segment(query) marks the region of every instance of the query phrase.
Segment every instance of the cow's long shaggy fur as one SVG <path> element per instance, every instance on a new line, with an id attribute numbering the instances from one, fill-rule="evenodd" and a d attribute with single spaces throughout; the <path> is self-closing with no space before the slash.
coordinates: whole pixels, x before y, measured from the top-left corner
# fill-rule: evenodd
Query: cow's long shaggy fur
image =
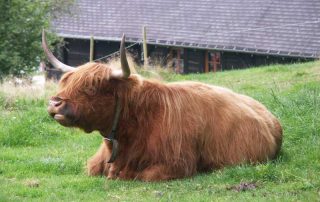
<path id="1" fill-rule="evenodd" d="M 132 75 L 127 79 L 114 79 L 110 76 L 113 69 L 104 64 L 92 63 L 87 63 L 74 72 L 68 73 L 60 80 L 61 87 L 58 95 L 66 100 L 74 103 L 74 107 L 77 126 L 88 132 L 98 130 L 106 136 L 110 131 L 114 114 L 115 96 L 119 97 L 122 109 L 118 129 L 119 153 L 115 162 L 111 164 L 104 163 L 110 155 L 111 147 L 107 142 L 103 142 L 98 152 L 88 161 L 88 171 L 90 175 L 104 174 L 110 178 L 131 179 L 138 179 L 148 181 L 165 180 L 185 177 L 193 175 L 197 172 L 208 171 L 230 165 L 245 163 L 256 163 L 275 158 L 281 147 L 282 129 L 278 120 L 260 103 L 249 97 L 235 93 L 228 89 L 195 82 L 179 82 L 166 84 L 158 81 L 144 79 L 138 75 Z"/>

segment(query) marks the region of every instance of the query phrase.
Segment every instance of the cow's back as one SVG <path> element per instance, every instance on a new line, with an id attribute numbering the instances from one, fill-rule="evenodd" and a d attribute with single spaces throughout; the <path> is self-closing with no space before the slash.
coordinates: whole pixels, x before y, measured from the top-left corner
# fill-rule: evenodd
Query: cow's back
<path id="1" fill-rule="evenodd" d="M 227 89 L 195 82 L 178 83 L 170 84 L 171 88 L 175 89 L 181 93 L 180 97 L 184 106 L 181 106 L 180 114 L 182 113 L 181 125 L 185 128 L 184 135 L 192 139 L 196 139 L 197 144 L 193 146 L 198 154 L 198 169 L 205 170 L 222 167 L 228 165 L 238 164 L 244 162 L 251 162 L 253 163 L 266 161 L 268 159 L 273 159 L 280 150 L 282 137 L 282 129 L 278 120 L 259 102 L 247 96 L 239 94 Z"/>

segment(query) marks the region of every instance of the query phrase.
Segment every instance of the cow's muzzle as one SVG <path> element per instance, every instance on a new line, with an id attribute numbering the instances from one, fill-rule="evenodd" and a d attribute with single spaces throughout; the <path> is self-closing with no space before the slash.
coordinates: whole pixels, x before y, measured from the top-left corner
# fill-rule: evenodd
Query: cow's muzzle
<path id="1" fill-rule="evenodd" d="M 48 105 L 47 110 L 50 116 L 54 118 L 57 122 L 64 126 L 71 126 L 73 122 L 73 120 L 69 117 L 71 117 L 69 111 L 66 101 L 58 97 L 52 97 L 49 101 Z"/>

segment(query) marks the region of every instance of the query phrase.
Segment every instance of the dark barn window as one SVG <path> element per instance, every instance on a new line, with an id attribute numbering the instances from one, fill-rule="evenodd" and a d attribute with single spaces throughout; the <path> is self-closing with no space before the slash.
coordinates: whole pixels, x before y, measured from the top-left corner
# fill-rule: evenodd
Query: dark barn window
<path id="1" fill-rule="evenodd" d="M 95 41 L 94 46 L 94 59 L 102 58 L 103 57 L 113 53 L 119 50 L 119 42 L 100 41 L 99 41 Z M 109 58 L 107 58 L 102 61 L 104 61 Z"/>
<path id="2" fill-rule="evenodd" d="M 200 73 L 204 72 L 204 65 L 205 51 L 201 50 L 197 50 L 187 49 L 185 51 L 185 64 L 184 73 Z"/>
<path id="3" fill-rule="evenodd" d="M 72 66 L 78 66 L 85 63 L 89 61 L 90 46 L 90 42 L 89 40 L 73 39 L 65 39 L 66 44 L 65 49 L 66 54 L 65 52 L 64 62 L 69 65 Z"/>
<path id="4" fill-rule="evenodd" d="M 221 56 L 220 52 L 218 52 L 208 51 L 208 67 L 209 71 L 213 72 L 220 71 L 221 71 Z"/>
<path id="5" fill-rule="evenodd" d="M 184 53 L 184 49 L 182 48 L 174 48 L 170 50 L 168 57 L 168 66 L 172 68 L 177 73 L 184 73 L 185 71 L 185 67 L 184 60 L 185 56 Z"/>
<path id="6" fill-rule="evenodd" d="M 167 65 L 167 61 L 169 52 L 170 49 L 166 47 L 156 46 L 150 46 L 152 45 L 148 46 L 149 54 L 150 52 L 149 59 L 149 64 L 157 66 L 158 65 L 162 66 L 160 67 L 165 67 Z"/>

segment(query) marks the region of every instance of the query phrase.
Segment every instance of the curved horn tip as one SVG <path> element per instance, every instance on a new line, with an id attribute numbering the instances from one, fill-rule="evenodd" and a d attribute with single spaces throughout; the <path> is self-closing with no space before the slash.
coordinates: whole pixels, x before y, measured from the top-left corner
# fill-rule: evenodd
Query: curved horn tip
<path id="1" fill-rule="evenodd" d="M 125 39 L 126 37 L 124 33 L 123 34 L 121 39 L 120 50 L 123 49 L 125 50 L 126 49 L 125 46 Z"/>
<path id="2" fill-rule="evenodd" d="M 43 28 L 42 33 L 42 47 L 48 60 L 54 67 L 63 71 L 64 72 L 66 72 L 74 70 L 75 68 L 64 64 L 57 59 L 49 49 L 47 44 L 45 35 L 45 31 Z"/>
<path id="3" fill-rule="evenodd" d="M 123 34 L 120 46 L 120 56 L 121 66 L 123 74 L 123 78 L 127 78 L 129 77 L 131 72 L 130 71 L 129 65 L 127 59 L 126 55 L 125 40 L 125 34 Z"/>

